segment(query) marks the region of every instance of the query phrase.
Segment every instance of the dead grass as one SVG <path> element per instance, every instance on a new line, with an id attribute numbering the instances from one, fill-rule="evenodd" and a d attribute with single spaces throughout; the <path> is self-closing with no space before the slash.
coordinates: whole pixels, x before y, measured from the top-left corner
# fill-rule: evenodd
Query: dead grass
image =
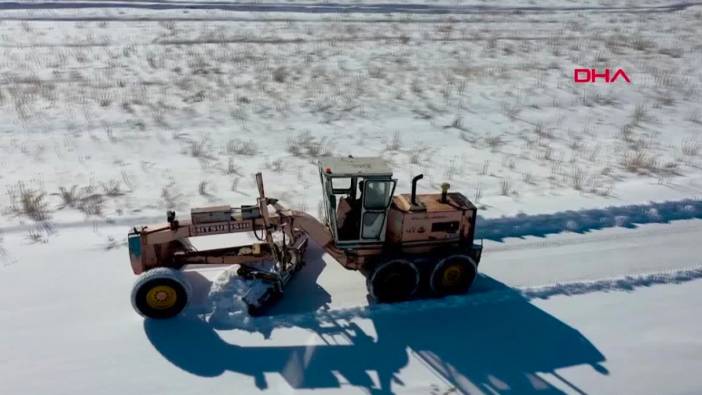
<path id="1" fill-rule="evenodd" d="M 678 73 L 689 69 L 687 62 L 700 43 L 671 40 L 660 44 L 658 38 L 644 31 L 632 34 L 638 26 L 628 25 L 604 38 L 605 46 L 594 47 L 582 60 L 600 62 L 617 60 L 630 73 L 630 66 L 643 82 L 626 90 L 610 91 L 601 86 L 587 92 L 571 88 L 572 76 L 562 74 L 562 64 L 555 56 L 525 61 L 518 67 L 498 61 L 501 55 L 516 57 L 541 52 L 570 56 L 584 48 L 583 39 L 572 40 L 552 31 L 549 42 L 503 38 L 492 26 L 474 28 L 475 23 L 431 24 L 402 23 L 395 27 L 388 46 L 366 51 L 363 43 L 344 39 L 382 38 L 380 27 L 365 23 L 269 25 L 260 34 L 271 43 L 256 44 L 254 34 L 240 32 L 245 26 L 193 24 L 201 33 L 184 24 L 167 21 L 157 27 L 159 39 L 206 41 L 190 45 L 163 45 L 149 37 L 124 43 L 112 42 L 109 47 L 45 48 L 38 56 L 28 57 L 30 50 L 23 48 L 1 50 L 9 71 L 0 84 L 0 109 L 26 122 L 59 119 L 54 112 L 66 106 L 72 126 L 65 128 L 78 135 L 94 125 L 104 128 L 99 140 L 126 145 L 132 132 L 151 145 L 148 134 L 155 130 L 169 139 L 162 129 L 184 134 L 193 125 L 213 125 L 216 131 L 234 118 L 248 134 L 211 135 L 177 142 L 185 156 L 208 160 L 225 153 L 228 157 L 206 162 L 222 174 L 241 177 L 241 191 L 249 189 L 246 159 L 277 173 L 302 162 L 273 151 L 269 159 L 255 157 L 270 148 L 245 139 L 284 119 L 304 119 L 306 123 L 330 122 L 328 138 L 317 130 L 292 135 L 283 149 L 299 159 L 331 155 L 337 130 L 351 136 L 353 125 L 375 120 L 379 126 L 393 125 L 385 134 L 375 134 L 373 151 L 415 165 L 426 165 L 435 173 L 462 182 L 461 167 L 503 178 L 508 174 L 519 184 L 535 185 L 546 180 L 552 161 L 571 161 L 557 172 L 559 186 L 587 191 L 597 160 L 637 173 L 660 172 L 667 166 L 653 159 L 661 145 L 641 147 L 639 142 L 652 128 L 647 122 L 667 111 L 682 111 L 690 122 L 679 122 L 687 132 L 702 122 L 702 115 L 688 103 L 699 99 L 699 91 L 686 103 Z M 516 130 L 524 130 L 529 145 L 519 160 L 492 167 L 482 154 L 436 169 L 448 159 L 415 147 L 387 118 L 403 112 L 423 123 L 428 128 L 447 128 L 442 146 L 457 141 L 456 135 L 474 147 L 462 144 L 470 154 L 476 148 L 514 155 Z M 55 201 L 65 207 L 100 213 L 83 199 L 90 194 L 75 186 L 60 187 L 54 198 L 39 197 L 34 205 Z M 570 119 L 582 119 L 582 111 L 590 111 L 602 119 L 592 134 L 580 139 L 561 139 L 561 131 L 571 127 Z M 661 143 L 671 147 L 677 158 L 691 159 L 700 156 L 699 142 L 664 139 Z M 122 181 L 97 184 L 92 202 L 120 196 L 133 188 Z M 615 140 L 615 147 L 626 147 L 626 152 L 611 153 L 608 148 L 590 151 L 594 140 L 611 137 L 610 129 L 625 123 L 620 135 L 627 145 Z M 64 41 L 82 45 L 106 41 L 99 37 L 88 39 L 87 34 L 94 31 L 90 24 Z M 482 113 L 497 113 L 500 129 L 480 130 Z M 568 118 L 561 126 L 538 110 L 551 103 L 559 107 L 553 113 Z M 611 117 L 602 106 L 614 106 L 618 103 L 648 103 L 625 109 L 624 122 L 615 121 L 623 108 L 614 108 Z M 585 17 L 576 22 L 577 31 L 589 33 L 592 21 Z M 194 195 L 200 179 L 195 178 L 183 189 Z M 178 199 L 164 188 L 167 205 L 175 206 Z M 162 163 L 157 160 L 153 172 L 145 177 L 159 177 Z M 40 41 L 39 27 L 29 23 L 34 31 L 31 42 Z M 147 187 L 142 176 L 134 172 L 141 188 Z M 650 57 L 664 60 L 662 64 L 649 62 Z M 678 32 L 671 29 L 666 37 L 675 37 Z M 425 45 L 439 39 L 440 45 Z M 412 108 L 422 108 L 413 117 Z"/>
<path id="2" fill-rule="evenodd" d="M 50 194 L 53 196 L 57 196 L 61 199 L 62 203 L 59 209 L 71 208 L 79 210 L 88 216 L 103 216 L 104 206 L 106 202 L 106 197 L 114 198 L 122 196 L 126 194 L 121 187 L 121 181 L 114 179 L 100 185 L 103 193 L 97 192 L 97 188 L 92 185 L 81 187 L 75 184 L 70 187 L 59 186 L 59 192 Z"/>
<path id="3" fill-rule="evenodd" d="M 278 83 L 284 83 L 288 77 L 289 72 L 288 71 L 286 67 L 282 66 L 281 66 L 274 69 L 272 75 L 273 73 L 273 80 Z"/>
<path id="4" fill-rule="evenodd" d="M 482 164 L 479 171 L 479 175 L 486 176 L 484 175 L 488 175 L 489 172 L 490 162 L 489 160 L 485 160 Z"/>
<path id="5" fill-rule="evenodd" d="M 25 216 L 37 222 L 42 222 L 48 220 L 50 216 L 49 204 L 47 200 L 47 194 L 43 191 L 26 186 L 23 182 L 19 182 L 13 187 L 8 190 L 8 194 L 10 199 L 10 210 L 16 215 L 21 216 Z"/>
<path id="6" fill-rule="evenodd" d="M 62 201 L 62 206 L 58 207 L 61 209 L 67 207 L 76 208 L 77 203 L 80 199 L 78 185 L 73 185 L 69 188 L 63 187 L 64 186 L 59 187 L 59 193 L 54 193 L 51 195 L 59 196 Z"/>
<path id="7" fill-rule="evenodd" d="M 490 148 L 492 152 L 497 152 L 501 146 L 502 146 L 506 143 L 500 135 L 495 135 L 493 136 L 487 136 L 484 140 L 486 145 Z"/>
<path id="8" fill-rule="evenodd" d="M 479 183 L 475 186 L 473 198 L 473 202 L 475 205 L 479 205 L 482 197 L 482 188 L 480 183 Z"/>
<path id="9" fill-rule="evenodd" d="M 210 153 L 210 140 L 208 136 L 204 136 L 198 141 L 189 141 L 189 152 L 192 157 L 199 159 L 212 159 L 213 157 Z"/>
<path id="10" fill-rule="evenodd" d="M 104 195 L 112 198 L 125 195 L 125 193 L 122 189 L 120 180 L 113 179 L 101 184 L 102 189 Z"/>
<path id="11" fill-rule="evenodd" d="M 38 226 L 28 229 L 26 234 L 26 238 L 30 243 L 34 244 L 39 243 L 44 244 L 48 243 L 51 230 Z"/>
<path id="12" fill-rule="evenodd" d="M 251 140 L 243 140 L 234 138 L 228 141 L 226 148 L 227 153 L 231 155 L 253 156 L 258 153 L 258 146 L 255 141 Z"/>
<path id="13" fill-rule="evenodd" d="M 699 155 L 702 150 L 702 140 L 691 137 L 684 139 L 681 143 L 681 151 L 683 155 L 691 157 L 695 157 Z"/>
<path id="14" fill-rule="evenodd" d="M 528 171 L 523 173 L 523 181 L 525 184 L 532 185 L 536 185 L 536 179 L 534 175 L 530 172 Z"/>
<path id="15" fill-rule="evenodd" d="M 501 195 L 505 196 L 509 196 L 512 192 L 513 191 L 512 186 L 512 182 L 510 178 L 506 177 L 501 180 L 500 185 L 500 191 Z"/>
<path id="16" fill-rule="evenodd" d="M 418 165 L 422 163 L 429 149 L 426 145 L 421 145 L 411 149 L 409 152 L 409 163 L 414 165 Z"/>
<path id="17" fill-rule="evenodd" d="M 645 148 L 639 148 L 641 149 L 632 150 L 625 152 L 621 162 L 623 166 L 627 171 L 640 174 L 653 173 L 657 170 L 657 164 L 658 162 L 656 156 L 652 154 Z"/>
<path id="18" fill-rule="evenodd" d="M 634 126 L 638 126 L 642 123 L 650 120 L 649 111 L 645 105 L 641 104 L 637 104 L 634 109 L 631 115 L 631 119 L 630 124 Z"/>
<path id="19" fill-rule="evenodd" d="M 574 189 L 578 191 L 582 191 L 584 186 L 585 180 L 585 171 L 577 165 L 574 165 L 571 170 L 571 184 Z"/>
<path id="20" fill-rule="evenodd" d="M 653 50 L 656 46 L 654 41 L 641 35 L 637 33 L 632 36 L 628 37 L 628 43 L 629 47 L 638 51 L 649 52 Z"/>
<path id="21" fill-rule="evenodd" d="M 448 166 L 446 166 L 444 172 L 444 176 L 448 181 L 452 181 L 456 175 L 457 175 L 461 173 L 461 171 L 457 165 L 456 161 L 457 160 L 454 159 L 450 160 Z"/>
<path id="22" fill-rule="evenodd" d="M 198 191 L 201 196 L 202 196 L 208 197 L 212 195 L 208 192 L 208 185 L 209 185 L 207 181 L 201 181 L 198 186 Z"/>
<path id="23" fill-rule="evenodd" d="M 272 171 L 276 173 L 282 173 L 284 169 L 284 165 L 282 159 L 277 159 L 267 163 L 266 167 Z"/>
<path id="24" fill-rule="evenodd" d="M 95 193 L 93 187 L 87 187 L 83 192 L 85 193 L 78 202 L 76 208 L 87 216 L 102 216 L 104 211 L 105 199 L 103 195 L 99 193 Z"/>
<path id="25" fill-rule="evenodd" d="M 398 151 L 402 148 L 402 144 L 400 132 L 396 130 L 393 134 L 392 138 L 386 145 L 386 149 L 389 151 Z"/>
<path id="26" fill-rule="evenodd" d="M 107 236 L 106 241 L 104 244 L 103 248 L 106 250 L 110 250 L 122 248 L 127 246 L 128 245 L 128 241 L 124 238 L 120 240 L 119 240 L 112 236 Z"/>
<path id="27" fill-rule="evenodd" d="M 8 255 L 7 251 L 3 246 L 4 238 L 2 232 L 0 232 L 0 262 L 5 263 L 3 262 L 7 261 Z"/>
<path id="28" fill-rule="evenodd" d="M 318 138 L 314 137 L 309 131 L 306 131 L 289 138 L 287 142 L 287 148 L 288 152 L 297 157 L 312 157 L 312 158 L 332 155 L 333 149 L 333 145 L 326 137 Z"/>

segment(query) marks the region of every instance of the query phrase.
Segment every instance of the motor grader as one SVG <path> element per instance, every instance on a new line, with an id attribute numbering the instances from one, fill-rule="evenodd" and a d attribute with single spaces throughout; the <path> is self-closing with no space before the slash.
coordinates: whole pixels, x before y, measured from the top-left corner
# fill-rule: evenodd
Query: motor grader
<path id="1" fill-rule="evenodd" d="M 133 272 L 139 275 L 132 292 L 132 304 L 140 314 L 153 318 L 167 318 L 177 315 L 187 304 L 190 297 L 190 287 L 181 271 L 187 265 L 238 265 L 237 274 L 253 284 L 243 298 L 251 314 L 259 313 L 283 294 L 284 286 L 304 263 L 305 251 L 310 239 L 346 268 L 361 272 L 365 277 L 369 295 L 376 302 L 396 302 L 424 296 L 440 296 L 467 292 L 476 276 L 483 246 L 474 243 L 476 208 L 463 194 L 448 191 L 450 185 L 442 184 L 441 192 L 432 194 L 416 194 L 417 183 L 423 175 L 413 177 L 411 194 L 393 195 L 397 181 L 387 163 L 380 158 L 326 158 L 318 162 L 324 205 L 323 223 L 306 213 L 285 208 L 275 199 L 266 196 L 261 173 L 255 174 L 259 195 L 255 205 L 238 207 L 222 206 L 192 209 L 189 220 L 179 221 L 173 211 L 167 212 L 167 224 L 133 227 L 127 238 Z M 199 251 L 190 241 L 192 237 L 248 232 L 255 236 L 256 242 Z"/>

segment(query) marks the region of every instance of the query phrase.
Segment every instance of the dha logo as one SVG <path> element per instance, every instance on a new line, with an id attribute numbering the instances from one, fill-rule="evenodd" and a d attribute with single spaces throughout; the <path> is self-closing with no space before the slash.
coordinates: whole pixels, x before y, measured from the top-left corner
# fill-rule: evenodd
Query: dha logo
<path id="1" fill-rule="evenodd" d="M 630 79 L 623 69 L 620 68 L 615 71 L 613 75 L 611 74 L 610 69 L 604 69 L 604 73 L 598 73 L 596 69 L 580 68 L 575 68 L 574 71 L 574 79 L 575 83 L 596 83 L 598 78 L 603 79 L 605 83 L 613 83 L 620 77 L 624 79 L 627 83 L 631 83 Z"/>

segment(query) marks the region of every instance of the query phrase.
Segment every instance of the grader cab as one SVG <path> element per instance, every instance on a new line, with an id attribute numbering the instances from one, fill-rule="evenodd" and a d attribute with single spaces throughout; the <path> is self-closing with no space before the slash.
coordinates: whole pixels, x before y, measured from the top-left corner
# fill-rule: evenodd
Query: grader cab
<path id="1" fill-rule="evenodd" d="M 387 213 L 397 181 L 392 178 L 392 172 L 383 160 L 377 158 L 333 158 L 319 162 L 325 213 L 325 219 L 334 237 L 337 247 L 342 248 L 353 248 L 362 244 L 379 243 L 384 242 Z"/>
<path id="2" fill-rule="evenodd" d="M 318 163 L 325 205 L 325 222 L 334 238 L 335 247 L 344 252 L 344 258 L 338 259 L 345 267 L 362 271 L 366 275 L 369 293 L 374 299 L 382 301 L 396 301 L 408 299 L 418 294 L 442 295 L 466 292 L 476 275 L 483 246 L 473 243 L 477 209 L 463 194 L 448 192 L 449 185 L 443 183 L 441 193 L 417 195 L 417 184 L 424 176 L 413 177 L 411 194 L 393 195 L 397 182 L 388 164 L 380 158 L 326 158 Z"/>
<path id="3" fill-rule="evenodd" d="M 242 298 L 251 313 L 261 312 L 264 307 L 282 295 L 284 287 L 293 275 L 304 263 L 304 253 L 309 240 L 315 242 L 347 269 L 357 270 L 366 276 L 369 296 L 377 302 L 390 302 L 406 300 L 419 296 L 438 296 L 467 292 L 476 276 L 483 247 L 473 242 L 476 220 L 476 208 L 462 193 L 448 193 L 449 185 L 443 183 L 441 193 L 419 195 L 416 191 L 421 174 L 413 178 L 411 194 L 393 195 L 397 182 L 388 164 L 380 158 L 326 158 L 318 163 L 324 203 L 324 224 L 306 213 L 287 209 L 276 200 L 265 195 L 261 173 L 256 175 L 259 194 L 256 205 L 237 208 L 222 206 L 193 209 L 188 220 L 178 221 L 174 212 L 168 212 L 167 224 L 135 227 L 128 236 L 131 264 L 135 274 L 140 274 L 132 293 L 132 303 L 139 314 L 155 318 L 167 318 L 178 314 L 185 306 L 189 298 L 189 285 L 180 272 L 186 265 L 238 265 L 238 274 L 252 283 L 258 282 Z M 193 247 L 189 238 L 237 232 L 252 232 L 260 242 L 200 251 Z"/>

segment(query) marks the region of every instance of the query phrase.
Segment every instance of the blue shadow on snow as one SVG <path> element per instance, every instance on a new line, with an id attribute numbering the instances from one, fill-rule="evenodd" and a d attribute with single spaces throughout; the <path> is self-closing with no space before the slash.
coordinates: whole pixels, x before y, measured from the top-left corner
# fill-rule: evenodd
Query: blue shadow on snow
<path id="1" fill-rule="evenodd" d="M 580 389 L 559 376 L 555 370 L 578 365 L 589 365 L 602 374 L 607 374 L 604 355 L 577 330 L 533 305 L 518 292 L 487 276 L 480 276 L 467 298 L 490 295 L 480 303 L 444 303 L 440 300 L 422 301 L 382 308 L 360 308 L 363 313 L 349 312 L 347 317 L 316 312 L 293 315 L 295 325 L 314 332 L 322 339 L 336 339 L 321 345 L 255 346 L 238 345 L 224 341 L 210 324 L 200 319 L 184 318 L 162 321 L 145 319 L 144 328 L 148 339 L 165 358 L 183 370 L 203 377 L 216 377 L 228 371 L 251 376 L 259 389 L 269 388 L 264 374 L 278 373 L 294 389 L 325 389 L 342 387 L 342 382 L 365 388 L 372 394 L 387 394 L 402 393 L 403 383 L 397 374 L 408 365 L 411 356 L 421 362 L 460 393 L 472 393 L 476 387 L 485 393 L 514 394 L 563 394 L 561 390 L 540 378 L 536 373 L 552 373 L 564 386 L 582 394 Z M 275 320 L 257 317 L 254 331 L 269 332 L 274 328 L 267 327 L 272 322 L 284 322 L 287 316 L 281 315 Z M 371 322 L 376 334 L 368 333 L 357 324 L 359 316 Z M 378 383 L 374 382 L 371 373 L 377 377 Z"/>

